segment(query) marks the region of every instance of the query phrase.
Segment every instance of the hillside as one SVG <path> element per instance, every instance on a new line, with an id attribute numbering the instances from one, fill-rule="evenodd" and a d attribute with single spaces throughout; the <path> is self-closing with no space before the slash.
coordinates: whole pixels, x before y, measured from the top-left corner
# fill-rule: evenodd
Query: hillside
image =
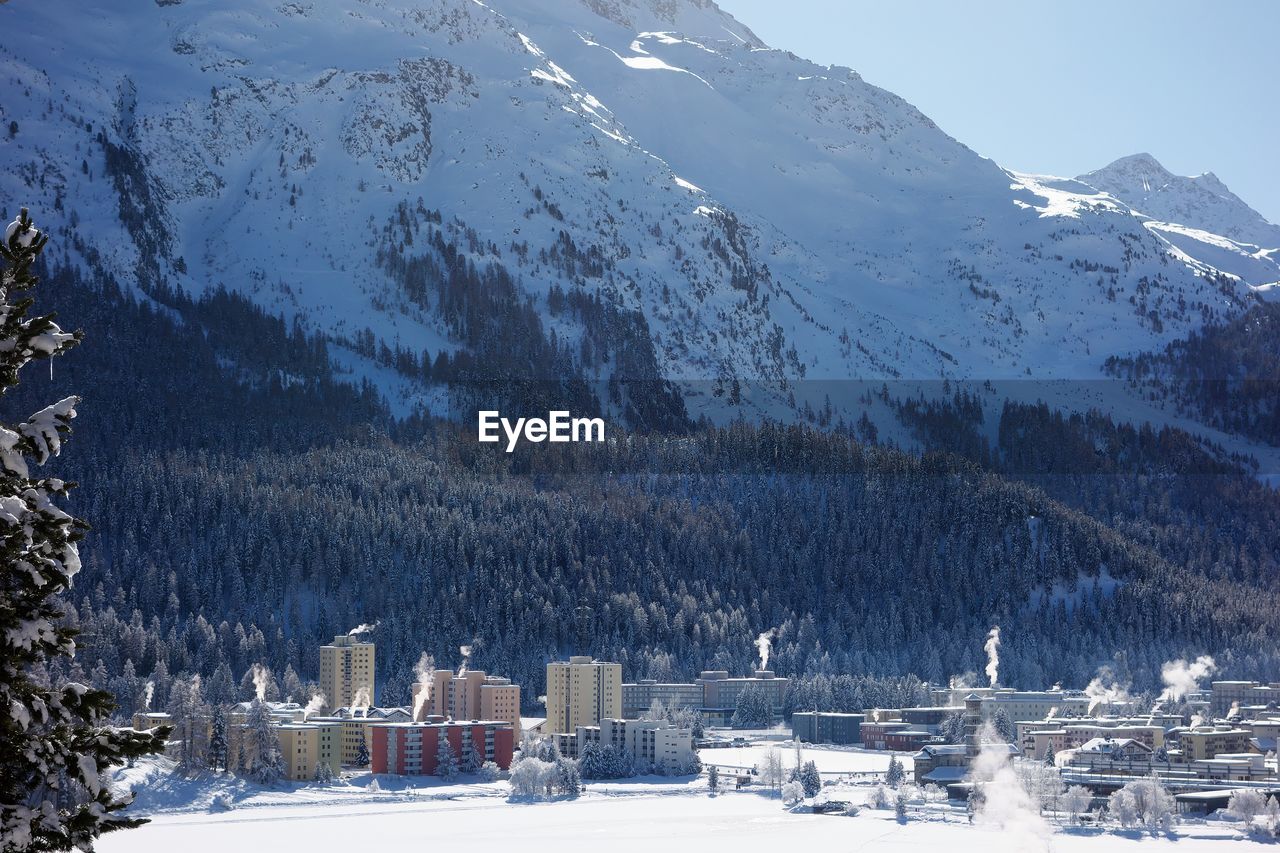
<path id="1" fill-rule="evenodd" d="M 1109 356 L 1157 350 L 1211 322 L 1239 317 L 1266 276 L 1213 277 L 1167 229 L 1153 228 L 1118 188 L 1109 196 L 1081 183 L 1009 173 L 965 147 L 906 102 L 846 69 L 822 67 L 768 46 L 710 2 L 467 0 L 368 4 L 193 1 L 131 5 L 53 2 L 0 9 L 5 29 L 25 35 L 0 47 L 0 73 L 9 89 L 1 117 L 17 129 L 0 140 L 0 197 L 30 204 L 50 227 L 77 225 L 68 263 L 96 259 L 130 289 L 181 288 L 198 295 L 223 285 L 325 337 L 349 376 L 373 380 L 401 415 L 420 407 L 442 414 L 457 406 L 420 364 L 463 354 L 468 378 L 577 379 L 588 383 L 678 381 L 689 414 L 793 417 L 807 403 L 857 415 L 856 393 L 844 380 L 975 378 L 1091 379 Z M 505 305 L 483 334 L 517 343 L 499 359 L 457 317 L 490 310 L 461 279 L 509 281 Z M 595 395 L 627 421 L 672 423 L 680 409 L 645 392 Z M 1190 227 L 1243 236 L 1245 225 L 1202 205 Z M 747 392 L 731 406 L 724 391 L 735 378 Z M 71 13 L 84 24 L 68 34 L 56 21 Z"/>

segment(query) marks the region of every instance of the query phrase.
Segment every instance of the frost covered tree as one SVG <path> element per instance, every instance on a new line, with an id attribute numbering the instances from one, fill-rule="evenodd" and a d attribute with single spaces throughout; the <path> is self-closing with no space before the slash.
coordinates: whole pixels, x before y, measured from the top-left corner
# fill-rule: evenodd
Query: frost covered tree
<path id="1" fill-rule="evenodd" d="M 321 761 L 317 763 L 314 779 L 317 783 L 323 784 L 327 784 L 333 781 L 333 773 L 330 764 L 326 761 Z"/>
<path id="2" fill-rule="evenodd" d="M 174 729 L 173 735 L 179 743 L 178 770 L 185 773 L 192 773 L 204 768 L 208 757 L 208 709 L 204 699 L 199 674 L 189 678 L 176 680 L 171 688 L 167 709 Z"/>
<path id="3" fill-rule="evenodd" d="M 105 769 L 163 749 L 168 727 L 144 733 L 106 725 L 115 704 L 110 693 L 78 683 L 50 684 L 39 675 L 52 664 L 75 657 L 75 630 L 66 625 L 61 599 L 81 566 L 76 544 L 88 526 L 56 506 L 72 485 L 56 477 L 32 477 L 30 463 L 41 465 L 60 452 L 63 436 L 69 432 L 78 398 L 68 396 L 17 424 L 0 424 L 0 555 L 4 579 L 0 587 L 0 713 L 0 831 L 5 851 L 90 850 L 101 833 L 137 826 L 145 821 L 116 814 L 130 802 L 102 781 Z M 38 282 L 30 269 L 48 239 L 33 227 L 25 207 L 4 232 L 0 257 L 0 394 L 16 386 L 20 369 L 30 361 L 61 355 L 80 341 L 81 334 L 61 331 L 51 315 L 27 317 L 32 300 L 24 294 Z"/>
<path id="4" fill-rule="evenodd" d="M 251 703 L 245 722 L 244 740 L 246 751 L 246 769 L 250 777 L 259 784 L 265 786 L 274 785 L 284 774 L 284 766 L 275 723 L 271 716 L 267 705 L 262 699 L 256 699 Z"/>
<path id="5" fill-rule="evenodd" d="M 1123 828 L 1142 828 L 1152 832 L 1171 830 L 1175 819 L 1176 801 L 1155 775 L 1128 783 L 1109 797 L 1108 810 L 1112 818 Z"/>
<path id="6" fill-rule="evenodd" d="M 785 805 L 791 805 L 798 803 L 804 799 L 805 795 L 803 787 L 798 781 L 789 781 L 782 786 L 781 791 L 782 798 Z"/>
<path id="7" fill-rule="evenodd" d="M 548 793 L 553 786 L 556 768 L 554 763 L 542 760 L 531 753 L 527 755 L 523 755 L 511 764 L 509 778 L 513 797 L 538 797 Z"/>
<path id="8" fill-rule="evenodd" d="M 355 765 L 362 768 L 370 766 L 371 758 L 366 741 L 362 733 L 355 759 Z"/>
<path id="9" fill-rule="evenodd" d="M 448 739 L 441 730 L 437 739 L 436 764 L 435 775 L 445 780 L 449 780 L 455 777 L 459 771 L 458 761 Z"/>
<path id="10" fill-rule="evenodd" d="M 896 788 L 904 782 L 905 774 L 903 765 L 895 755 L 891 757 L 885 777 L 886 782 L 891 788 Z"/>
<path id="11" fill-rule="evenodd" d="M 577 763 L 572 759 L 561 757 L 555 763 L 554 783 L 557 792 L 570 796 L 576 796 L 580 793 L 582 788 L 581 779 Z"/>
<path id="12" fill-rule="evenodd" d="M 752 683 L 743 688 L 738 695 L 734 713 L 730 722 L 732 728 L 766 728 L 772 723 L 773 711 L 769 697 L 764 688 L 756 684 Z"/>
<path id="13" fill-rule="evenodd" d="M 1246 829 L 1251 826 L 1257 816 L 1263 813 L 1267 806 L 1267 800 L 1265 795 L 1262 791 L 1254 789 L 1242 789 L 1233 793 L 1230 798 L 1227 809 L 1227 813 L 1241 822 Z"/>
<path id="14" fill-rule="evenodd" d="M 998 708 L 992 718 L 990 729 L 994 731 L 1004 743 L 1014 743 L 1016 740 L 1016 728 L 1007 711 L 1002 708 Z"/>
<path id="15" fill-rule="evenodd" d="M 707 782 L 709 791 L 714 792 L 718 791 L 719 787 L 719 773 L 718 769 L 715 765 L 711 765 L 708 769 L 707 778 Z"/>
<path id="16" fill-rule="evenodd" d="M 801 765 L 798 775 L 798 780 L 804 788 L 805 797 L 811 797 L 815 796 L 820 792 L 822 785 L 821 778 L 815 762 L 811 760 Z"/>
<path id="17" fill-rule="evenodd" d="M 483 753 L 474 741 L 470 741 L 465 748 L 461 768 L 463 773 L 474 774 L 478 772 L 485 762 Z"/>
<path id="18" fill-rule="evenodd" d="M 778 789 L 784 781 L 784 772 L 782 754 L 778 748 L 772 746 L 765 755 L 756 765 L 756 771 L 760 781 L 771 789 Z"/>
<path id="19" fill-rule="evenodd" d="M 1068 788 L 1062 798 L 1062 804 L 1068 815 L 1072 825 L 1079 825 L 1081 815 L 1088 811 L 1093 795 L 1090 789 L 1077 785 Z"/>
<path id="20" fill-rule="evenodd" d="M 210 732 L 207 753 L 207 759 L 209 767 L 216 771 L 228 769 L 229 750 L 225 715 L 221 707 L 215 705 L 212 714 L 210 725 Z"/>

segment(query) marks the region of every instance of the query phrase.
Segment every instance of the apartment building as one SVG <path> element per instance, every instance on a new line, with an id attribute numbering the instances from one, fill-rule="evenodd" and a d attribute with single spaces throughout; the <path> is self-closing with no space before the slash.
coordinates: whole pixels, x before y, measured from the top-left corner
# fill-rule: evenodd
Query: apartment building
<path id="1" fill-rule="evenodd" d="M 466 670 L 456 674 L 450 670 L 436 670 L 431 675 L 429 682 L 413 684 L 414 707 L 418 709 L 418 721 L 434 716 L 459 720 L 501 720 L 510 723 L 517 743 L 521 736 L 521 700 L 520 687 L 512 683 L 509 678 L 491 675 L 479 670 Z M 429 687 L 428 701 L 421 703 L 417 701 L 422 690 Z"/>
<path id="2" fill-rule="evenodd" d="M 1252 716 L 1258 716 L 1270 705 L 1280 706 L 1280 682 L 1264 684 L 1254 681 L 1213 681 L 1211 687 L 1210 709 L 1214 716 L 1222 717 L 1228 715 L 1233 709 L 1240 710 L 1248 709 L 1253 712 Z"/>
<path id="3" fill-rule="evenodd" d="M 504 770 L 510 767 L 514 750 L 513 730 L 506 721 L 409 721 L 405 722 L 373 724 L 370 729 L 372 740 L 370 747 L 372 772 L 376 774 L 411 775 L 432 775 L 437 771 L 440 742 L 444 739 L 460 766 L 464 762 L 472 744 L 485 762 L 492 761 Z"/>
<path id="4" fill-rule="evenodd" d="M 730 677 L 727 671 L 708 671 L 702 672 L 696 682 L 703 690 L 702 712 L 707 722 L 713 725 L 725 725 L 729 723 L 737 706 L 739 696 L 749 686 L 755 686 L 763 690 L 772 709 L 775 720 L 780 719 L 786 690 L 790 679 L 777 677 L 772 670 L 757 670 L 749 677 Z"/>
<path id="5" fill-rule="evenodd" d="M 795 739 L 810 743 L 827 743 L 845 745 L 861 743 L 861 726 L 867 715 L 855 713 L 821 712 L 795 712 L 792 716 L 792 732 Z"/>
<path id="6" fill-rule="evenodd" d="M 641 716 L 655 704 L 678 709 L 701 709 L 705 703 L 704 689 L 701 684 L 689 683 L 661 683 L 651 679 L 621 684 L 622 706 L 622 717 L 636 718 Z"/>
<path id="7" fill-rule="evenodd" d="M 1249 752 L 1252 732 L 1248 729 L 1223 725 L 1199 727 L 1182 732 L 1179 739 L 1182 759 L 1183 762 L 1201 761 L 1215 758 L 1220 754 L 1241 754 Z"/>
<path id="8" fill-rule="evenodd" d="M 1140 742 L 1154 751 L 1165 745 L 1165 728 L 1161 726 L 1115 719 L 1065 718 L 1034 721 L 1020 721 L 1015 724 L 1017 742 L 1023 755 L 1040 760 L 1065 749 L 1076 748 L 1095 738 L 1130 739 Z"/>
<path id="9" fill-rule="evenodd" d="M 609 745 L 631 756 L 639 770 L 651 769 L 664 774 L 685 773 L 697 763 L 693 748 L 691 730 L 678 728 L 663 720 L 603 719 L 596 725 L 575 727 L 575 733 L 557 733 L 552 737 L 561 754 L 570 758 L 578 758 L 585 744 Z"/>
<path id="10" fill-rule="evenodd" d="M 292 781 L 309 781 L 315 779 L 320 765 L 326 765 L 333 776 L 337 776 L 341 769 L 341 724 L 336 722 L 310 722 L 306 723 L 288 723 L 277 726 L 276 730 L 284 765 L 285 777 Z"/>
<path id="11" fill-rule="evenodd" d="M 335 637 L 332 643 L 320 647 L 320 689 L 324 696 L 328 712 L 344 706 L 371 706 L 376 698 L 375 681 L 375 644 L 357 640 L 354 636 L 340 635 Z"/>
<path id="12" fill-rule="evenodd" d="M 547 664 L 546 719 L 543 732 L 550 734 L 575 732 L 578 726 L 593 726 L 603 719 L 622 717 L 622 666 L 618 663 L 596 661 L 588 656 L 574 656 L 565 662 L 551 662 Z"/>

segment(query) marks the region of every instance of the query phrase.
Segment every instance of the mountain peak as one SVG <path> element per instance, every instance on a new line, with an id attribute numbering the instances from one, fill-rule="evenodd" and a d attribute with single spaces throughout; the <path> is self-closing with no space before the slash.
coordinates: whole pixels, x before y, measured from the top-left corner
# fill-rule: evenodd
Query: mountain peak
<path id="1" fill-rule="evenodd" d="M 1268 248 L 1280 246 L 1280 227 L 1270 223 L 1237 196 L 1211 171 L 1192 178 L 1173 174 L 1149 153 L 1143 152 L 1120 158 L 1103 168 L 1080 176 L 1076 179 L 1109 194 L 1140 213 L 1162 222 L 1175 223 L 1227 237 L 1233 240 Z"/>

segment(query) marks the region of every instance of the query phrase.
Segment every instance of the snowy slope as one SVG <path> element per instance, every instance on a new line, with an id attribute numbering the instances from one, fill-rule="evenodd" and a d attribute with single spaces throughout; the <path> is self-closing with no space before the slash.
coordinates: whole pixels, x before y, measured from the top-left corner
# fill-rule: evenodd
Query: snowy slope
<path id="1" fill-rule="evenodd" d="M 1107 355 L 1159 348 L 1210 319 L 1234 316 L 1249 304 L 1258 273 L 1234 282 L 1213 277 L 1204 242 L 1137 216 L 1120 188 L 1010 173 L 966 148 L 907 103 L 846 69 L 822 67 L 769 47 L 708 0 L 448 0 L 363 2 L 238 0 L 121 4 L 100 0 L 0 6 L 0 28 L 24 35 L 0 45 L 4 124 L 18 122 L 16 135 L 0 134 L 0 199 L 32 206 L 46 225 L 75 226 L 81 244 L 60 240 L 73 264 L 95 256 L 125 282 L 165 281 L 198 291 L 223 283 L 350 346 L 366 329 L 383 344 L 432 353 L 462 346 L 433 307 L 415 302 L 376 259 L 379 249 L 409 256 L 426 253 L 432 210 L 442 213 L 438 231 L 479 264 L 499 262 L 535 300 L 547 326 L 567 342 L 584 333 L 575 322 L 544 310 L 549 288 L 579 289 L 645 318 L 661 373 L 690 383 L 693 409 L 719 406 L 695 381 L 761 380 L 773 390 L 756 401 L 763 410 L 782 412 L 819 379 L 1092 378 Z M 428 391 L 385 376 L 348 351 L 342 358 L 409 405 L 431 401 Z M 606 260 L 603 270 L 571 269 L 553 259 L 565 241 Z"/>

